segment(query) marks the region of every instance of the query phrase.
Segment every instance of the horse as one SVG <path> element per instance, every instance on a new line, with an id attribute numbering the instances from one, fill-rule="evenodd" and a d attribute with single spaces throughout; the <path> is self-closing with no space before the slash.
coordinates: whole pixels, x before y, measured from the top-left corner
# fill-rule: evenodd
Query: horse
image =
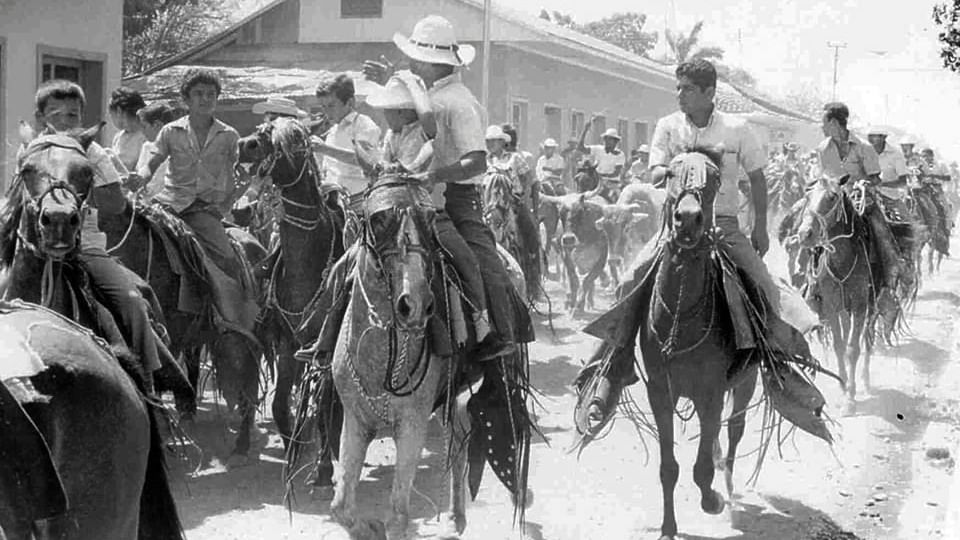
<path id="1" fill-rule="evenodd" d="M 538 197 L 537 218 L 541 236 L 541 260 L 545 273 L 549 275 L 551 252 L 559 254 L 561 251 L 559 243 L 558 230 L 560 222 L 559 210 L 555 205 L 543 200 L 542 195 L 546 195 L 552 197 L 566 195 L 566 187 L 560 182 L 553 183 L 545 181 L 540 181 L 539 186 L 540 197 Z M 559 261 L 558 263 L 557 275 L 561 273 Z"/>
<path id="2" fill-rule="evenodd" d="M 322 285 L 333 264 L 343 253 L 343 211 L 320 190 L 320 174 L 309 145 L 309 131 L 296 119 L 278 118 L 258 126 L 255 132 L 239 141 L 241 163 L 254 163 L 261 175 L 272 179 L 272 188 L 282 205 L 277 216 L 279 227 L 279 252 L 271 258 L 267 291 L 266 315 L 260 325 L 270 356 L 275 366 L 275 393 L 272 405 L 273 418 L 287 448 L 292 432 L 290 402 L 293 386 L 301 379 L 304 363 L 294 359 L 294 354 L 302 345 L 298 331 L 308 311 L 322 291 Z M 318 480 L 328 483 L 332 468 L 326 459 L 325 474 L 319 474 Z"/>
<path id="3" fill-rule="evenodd" d="M 117 216 L 100 214 L 99 223 L 108 240 L 108 252 L 148 283 L 156 294 L 171 341 L 171 353 L 183 358 L 190 384 L 199 391 L 201 358 L 208 353 L 217 376 L 217 382 L 230 409 L 235 410 L 240 420 L 236 439 L 227 462 L 232 466 L 243 465 L 249 452 L 259 392 L 259 352 L 252 344 L 256 338 L 251 335 L 241 334 L 242 329 L 223 331 L 215 324 L 207 278 L 203 277 L 202 247 L 181 220 L 158 205 L 147 205 L 134 198 Z M 253 236 L 235 228 L 227 228 L 244 270 L 244 276 L 233 276 L 256 288 L 252 266 L 267 254 Z M 196 411 L 196 398 L 173 389 L 181 419 L 190 422 Z M 164 380 L 158 379 L 158 387 L 164 388 Z"/>
<path id="4" fill-rule="evenodd" d="M 506 250 L 514 260 L 520 263 L 525 282 L 526 298 L 536 298 L 541 289 L 540 276 L 540 260 L 539 253 L 530 253 L 539 250 L 536 246 L 538 239 L 525 236 L 519 220 L 519 205 L 525 204 L 523 199 L 514 192 L 512 180 L 508 171 L 493 166 L 487 173 L 484 179 L 484 219 L 494 235 L 496 242 Z M 527 234 L 534 234 L 530 230 Z"/>
<path id="5" fill-rule="evenodd" d="M 342 321 L 331 369 L 344 410 L 339 469 L 331 512 L 336 521 L 349 529 L 354 538 L 382 537 L 382 522 L 357 517 L 356 489 L 368 446 L 379 429 L 390 428 L 396 443 L 396 464 L 391 498 L 393 511 L 385 532 L 388 539 L 406 538 L 409 521 L 409 497 L 424 444 L 430 413 L 441 404 L 450 425 L 450 507 L 442 525 L 444 538 L 457 538 L 466 528 L 465 504 L 468 490 L 475 498 L 485 460 L 511 494 L 521 520 L 526 500 L 526 482 L 530 427 L 526 412 L 524 377 L 517 371 L 523 358 L 520 354 L 482 364 L 461 362 L 458 356 L 440 356 L 435 324 L 443 324 L 456 309 L 447 304 L 450 271 L 439 264 L 438 251 L 430 231 L 434 214 L 426 191 L 394 176 L 383 176 L 368 190 L 363 205 L 363 220 L 346 314 Z M 476 382 L 477 370 L 483 370 L 483 384 L 467 400 L 457 397 L 469 382 Z"/>
<path id="6" fill-rule="evenodd" d="M 874 338 L 877 295 L 866 236 L 866 225 L 859 217 L 852 201 L 842 189 L 843 179 L 838 182 L 822 179 L 806 191 L 804 206 L 799 216 L 797 237 L 798 245 L 808 251 L 806 274 L 807 299 L 830 331 L 837 360 L 841 382 L 846 391 L 846 412 L 854 411 L 857 386 L 857 364 L 863 351 L 863 376 L 865 388 L 869 391 L 869 366 Z"/>
<path id="7" fill-rule="evenodd" d="M 678 398 L 685 397 L 692 401 L 700 423 L 699 447 L 694 468 L 694 480 L 701 492 L 701 509 L 708 514 L 718 514 L 724 509 L 724 498 L 712 488 L 714 476 L 714 450 L 719 435 L 725 391 L 732 390 L 732 413 L 728 423 L 728 448 L 724 463 L 728 491 L 732 491 L 732 476 L 736 450 L 745 429 L 745 412 L 755 389 L 758 369 L 754 362 L 744 363 L 733 340 L 730 318 L 721 306 L 724 302 L 723 272 L 717 263 L 718 245 L 711 229 L 713 221 L 713 204 L 720 182 L 720 157 L 708 151 L 693 151 L 678 155 L 671 163 L 672 176 L 668 181 L 668 197 L 664 212 L 667 229 L 658 266 L 652 271 L 646 319 L 640 327 L 639 342 L 646 374 L 646 388 L 658 435 L 660 454 L 660 472 L 663 500 L 662 540 L 673 540 L 677 533 L 673 494 L 680 470 L 674 455 L 674 417 Z"/>
<path id="8" fill-rule="evenodd" d="M 577 169 L 573 179 L 574 185 L 578 193 L 594 192 L 600 185 L 600 177 L 597 171 L 597 164 L 589 160 L 584 160 Z"/>
<path id="9" fill-rule="evenodd" d="M 66 134 L 45 134 L 31 142 L 20 157 L 17 174 L 3 212 L 2 237 L 3 264 L 9 270 L 0 307 L 0 328 L 4 333 L 5 356 L 0 376 L 30 418 L 30 423 L 8 420 L 7 426 L 19 429 L 32 424 L 45 441 L 45 451 L 38 455 L 29 444 L 15 445 L 13 456 L 6 451 L 0 473 L 0 529 L 11 538 L 29 538 L 34 534 L 84 539 L 183 538 L 182 529 L 167 481 L 162 444 L 154 406 L 146 401 L 142 369 L 123 344 L 114 324 L 112 346 L 95 336 L 87 325 L 105 324 L 109 316 L 87 291 L 82 275 L 72 264 L 78 251 L 84 201 L 92 186 L 94 170 L 85 153 L 103 125 Z M 15 474 L 21 465 L 48 458 L 60 477 L 51 485 L 61 485 L 38 499 L 21 497 L 25 479 Z M 6 300 L 23 296 L 37 298 L 51 309 L 15 300 Z M 4 436 L 26 442 L 32 434 L 12 432 Z M 36 261 L 43 261 L 41 273 L 29 272 Z M 27 479 L 34 487 L 48 479 Z M 34 521 L 50 517 L 42 525 Z M 64 512 L 49 512 L 53 507 Z"/>

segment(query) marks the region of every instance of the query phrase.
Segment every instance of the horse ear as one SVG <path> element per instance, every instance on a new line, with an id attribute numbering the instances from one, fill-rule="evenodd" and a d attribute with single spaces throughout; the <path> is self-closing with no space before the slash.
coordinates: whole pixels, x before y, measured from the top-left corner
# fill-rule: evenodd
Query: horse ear
<path id="1" fill-rule="evenodd" d="M 86 151 L 94 141 L 106 124 L 106 122 L 101 121 L 100 123 L 84 130 L 77 134 L 76 139 Z"/>
<path id="2" fill-rule="evenodd" d="M 844 186 L 850 179 L 850 174 L 845 174 L 838 179 L 838 185 L 840 186 Z"/>

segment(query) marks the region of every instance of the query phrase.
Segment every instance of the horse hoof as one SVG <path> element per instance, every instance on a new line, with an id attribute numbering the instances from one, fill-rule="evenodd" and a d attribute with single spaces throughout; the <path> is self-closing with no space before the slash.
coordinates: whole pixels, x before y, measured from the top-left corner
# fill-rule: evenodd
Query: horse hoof
<path id="1" fill-rule="evenodd" d="M 466 527 L 466 517 L 463 515 L 455 515 L 452 513 L 446 513 L 441 520 L 436 537 L 435 535 L 436 540 L 459 540 Z"/>
<path id="2" fill-rule="evenodd" d="M 703 497 L 701 501 L 701 507 L 704 512 L 711 515 L 717 515 L 723 512 L 725 505 L 724 497 L 719 493 L 713 490 L 711 490 L 709 495 Z"/>
<path id="3" fill-rule="evenodd" d="M 310 488 L 309 493 L 313 501 L 329 501 L 333 499 L 335 493 L 335 489 L 333 485 L 315 485 Z"/>
<path id="4" fill-rule="evenodd" d="M 228 470 L 245 467 L 251 465 L 251 460 L 247 455 L 241 454 L 231 454 L 226 463 L 226 467 Z"/>

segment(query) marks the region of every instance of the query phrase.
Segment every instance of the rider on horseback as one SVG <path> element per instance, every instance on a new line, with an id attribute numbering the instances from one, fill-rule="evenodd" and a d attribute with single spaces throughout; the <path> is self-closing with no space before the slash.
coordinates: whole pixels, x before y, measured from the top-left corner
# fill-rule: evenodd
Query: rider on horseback
<path id="1" fill-rule="evenodd" d="M 218 312 L 228 327 L 249 338 L 259 309 L 251 292 L 242 286 L 243 267 L 222 224 L 223 212 L 227 212 L 249 183 L 242 170 L 237 168 L 239 134 L 236 130 L 216 118 L 215 111 L 222 88 L 216 71 L 192 67 L 181 80 L 180 93 L 188 108 L 188 115 L 167 124 L 159 132 L 153 153 L 144 170 L 151 178 L 164 161 L 169 160 L 163 188 L 154 200 L 182 220 L 195 235 L 205 254 L 212 262 L 205 270 L 212 275 L 211 284 Z"/>
<path id="2" fill-rule="evenodd" d="M 921 153 L 922 159 L 920 166 L 920 177 L 921 185 L 929 189 L 932 195 L 932 199 L 939 213 L 938 226 L 940 233 L 945 237 L 949 237 L 950 224 L 948 222 L 948 215 L 946 211 L 946 205 L 943 183 L 951 181 L 950 172 L 945 165 L 935 160 L 934 151 L 930 148 L 924 148 Z"/>
<path id="3" fill-rule="evenodd" d="M 150 302 L 143 296 L 144 292 L 153 295 L 150 286 L 106 252 L 107 237 L 98 226 L 98 211 L 110 214 L 120 214 L 126 205 L 121 186 L 121 179 L 109 156 L 99 144 L 92 142 L 87 150 L 87 156 L 95 169 L 93 189 L 86 197 L 84 216 L 82 222 L 80 261 L 101 301 L 114 317 L 127 344 L 138 357 L 143 365 L 147 391 L 152 392 L 152 373 L 161 367 L 161 356 L 165 351 L 150 322 Z M 49 127 L 56 131 L 68 131 L 80 127 L 85 105 L 85 93 L 76 83 L 60 80 L 55 80 L 42 84 L 35 96 L 35 118 L 39 127 Z"/>
<path id="4" fill-rule="evenodd" d="M 827 138 L 819 144 L 818 149 L 820 167 L 824 176 L 835 179 L 849 176 L 846 187 L 856 189 L 861 188 L 866 190 L 866 199 L 863 211 L 863 216 L 869 227 L 873 244 L 882 264 L 883 276 L 883 286 L 893 293 L 896 289 L 901 271 L 900 253 L 890 228 L 879 205 L 871 202 L 875 186 L 881 183 L 881 168 L 878 154 L 870 144 L 866 144 L 847 129 L 847 123 L 850 113 L 848 108 L 844 103 L 834 102 L 825 105 L 822 121 L 822 129 Z"/>
<path id="5" fill-rule="evenodd" d="M 879 126 L 871 126 L 867 132 L 869 142 L 877 152 L 880 168 L 880 183 L 877 189 L 883 197 L 885 205 L 894 205 L 901 212 L 906 212 L 905 201 L 906 197 L 907 177 L 908 172 L 905 160 L 901 151 L 887 143 L 889 133 L 886 127 Z M 907 219 L 908 214 L 904 213 L 903 220 Z"/>
<path id="6" fill-rule="evenodd" d="M 601 137 L 603 145 L 585 145 L 585 138 L 597 117 L 594 117 L 584 128 L 578 141 L 578 151 L 588 155 L 596 166 L 605 197 L 612 202 L 617 199 L 621 186 L 621 179 L 626 163 L 626 156 L 618 147 L 621 138 L 616 129 L 612 128 L 606 130 Z"/>
<path id="7" fill-rule="evenodd" d="M 720 188 L 715 205 L 715 223 L 722 235 L 723 249 L 737 267 L 758 286 L 774 313 L 779 314 L 780 294 L 761 257 L 767 251 L 769 243 L 766 224 L 766 206 L 767 186 L 763 173 L 766 157 L 755 135 L 744 121 L 717 110 L 714 103 L 717 75 L 714 66 L 705 59 L 682 63 L 676 70 L 679 111 L 658 120 L 651 145 L 651 175 L 655 185 L 661 185 L 666 181 L 667 166 L 675 156 L 697 146 L 716 146 L 724 152 Z M 594 432 L 609 420 L 624 386 L 635 383 L 638 379 L 634 369 L 636 336 L 641 319 L 640 312 L 648 307 L 641 304 L 641 286 L 656 261 L 657 242 L 651 242 L 646 247 L 629 279 L 621 285 L 618 303 L 598 319 L 586 327 L 584 331 L 605 341 L 589 364 L 582 369 L 576 381 L 581 385 L 596 372 L 609 354 L 609 368 L 598 386 L 594 396 L 580 396 L 589 400 L 590 431 Z M 749 178 L 751 196 L 755 210 L 751 240 L 744 235 L 737 217 L 739 199 L 738 178 L 742 168 Z M 755 348 L 757 344 L 738 342 L 739 349 Z"/>

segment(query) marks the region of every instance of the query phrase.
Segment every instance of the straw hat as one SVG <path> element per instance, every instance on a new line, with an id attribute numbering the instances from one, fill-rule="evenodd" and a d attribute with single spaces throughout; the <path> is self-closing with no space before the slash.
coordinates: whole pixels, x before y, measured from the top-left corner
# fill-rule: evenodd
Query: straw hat
<path id="1" fill-rule="evenodd" d="M 650 149 L 648 145 L 646 144 L 642 144 L 637 148 L 637 152 L 640 153 L 644 153 L 648 154 L 650 153 Z"/>
<path id="2" fill-rule="evenodd" d="M 471 63 L 475 57 L 476 52 L 473 46 L 467 44 L 461 45 L 457 43 L 453 26 L 447 19 L 437 15 L 430 15 L 419 21 L 415 26 L 412 34 L 408 37 L 396 32 L 393 38 L 395 43 L 405 55 L 414 60 L 428 63 L 443 64 L 454 66 L 465 66 Z"/>
<path id="3" fill-rule="evenodd" d="M 501 126 L 497 125 L 492 125 L 487 128 L 485 136 L 485 140 L 494 140 L 498 139 L 503 141 L 509 143 L 511 139 L 509 135 L 504 132 Z"/>
<path id="4" fill-rule="evenodd" d="M 556 140 L 552 138 L 547 138 L 543 143 L 544 148 L 549 147 L 555 148 L 559 146 Z"/>
<path id="5" fill-rule="evenodd" d="M 393 77 L 383 87 L 379 87 L 367 96 L 366 101 L 371 107 L 382 109 L 414 109 L 415 107 L 411 93 L 405 84 L 399 78 Z"/>
<path id="6" fill-rule="evenodd" d="M 609 128 L 602 134 L 601 138 L 613 138 L 617 140 L 622 140 L 618 132 L 615 128 Z"/>
<path id="7" fill-rule="evenodd" d="M 260 115 L 270 113 L 288 115 L 294 117 L 301 117 L 307 113 L 298 108 L 295 102 L 291 99 L 280 97 L 268 97 L 266 101 L 254 104 L 252 108 L 253 114 Z"/>

